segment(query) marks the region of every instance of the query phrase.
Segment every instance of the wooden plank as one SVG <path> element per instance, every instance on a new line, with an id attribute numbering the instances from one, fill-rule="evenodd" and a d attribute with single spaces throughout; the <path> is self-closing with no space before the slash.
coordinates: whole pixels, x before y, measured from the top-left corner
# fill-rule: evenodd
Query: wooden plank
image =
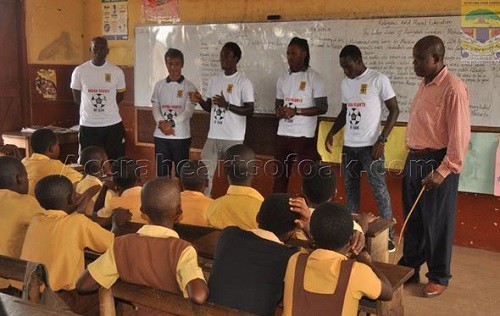
<path id="1" fill-rule="evenodd" d="M 368 229 L 366 233 L 367 238 L 368 237 L 375 237 L 379 234 L 383 232 L 396 224 L 392 221 L 390 221 L 380 218 L 379 218 L 374 221 L 368 225 Z"/>
<path id="2" fill-rule="evenodd" d="M 68 311 L 58 311 L 51 309 L 44 305 L 35 303 L 28 301 L 12 296 L 0 293 L 0 312 L 3 315 L 22 316 L 27 315 L 34 316 L 57 315 L 77 315 L 73 313 Z"/>
<path id="3" fill-rule="evenodd" d="M 202 305 L 196 305 L 189 300 L 177 295 L 164 291 L 125 282 L 118 280 L 112 288 L 113 296 L 125 300 L 132 302 L 136 302 L 142 305 L 150 307 L 160 311 L 164 311 L 177 315 L 223 315 L 227 316 L 236 315 L 253 315 L 230 308 L 213 304 L 208 302 Z"/>

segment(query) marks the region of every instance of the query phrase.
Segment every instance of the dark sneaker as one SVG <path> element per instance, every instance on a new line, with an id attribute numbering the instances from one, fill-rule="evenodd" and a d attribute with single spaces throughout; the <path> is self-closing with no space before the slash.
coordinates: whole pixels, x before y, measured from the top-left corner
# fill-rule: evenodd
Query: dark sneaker
<path id="1" fill-rule="evenodd" d="M 389 239 L 388 244 L 388 251 L 389 253 L 393 253 L 395 251 L 395 247 L 396 248 L 394 243 L 392 239 Z"/>

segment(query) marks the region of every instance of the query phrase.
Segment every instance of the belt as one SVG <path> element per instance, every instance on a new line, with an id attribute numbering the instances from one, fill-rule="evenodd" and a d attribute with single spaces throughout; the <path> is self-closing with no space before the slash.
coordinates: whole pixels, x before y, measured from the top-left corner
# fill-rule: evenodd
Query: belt
<path id="1" fill-rule="evenodd" d="M 436 149 L 432 148 L 414 149 L 410 148 L 409 151 L 411 155 L 420 156 L 421 156 L 433 153 L 444 150 L 446 150 L 446 148 Z"/>

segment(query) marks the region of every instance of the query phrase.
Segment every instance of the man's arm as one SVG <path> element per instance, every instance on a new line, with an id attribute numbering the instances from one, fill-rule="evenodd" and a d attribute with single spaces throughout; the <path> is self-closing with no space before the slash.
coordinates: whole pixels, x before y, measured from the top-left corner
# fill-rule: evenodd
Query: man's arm
<path id="1" fill-rule="evenodd" d="M 79 107 L 81 103 L 81 90 L 73 89 L 72 88 L 73 99 L 76 105 L 77 104 Z"/>
<path id="2" fill-rule="evenodd" d="M 204 111 L 211 112 L 212 101 L 210 97 L 205 100 L 204 101 L 199 91 L 196 90 L 196 91 L 189 94 L 189 97 L 192 102 L 200 104 Z"/>
<path id="3" fill-rule="evenodd" d="M 399 115 L 399 109 L 396 97 L 395 96 L 385 101 L 386 108 L 390 111 L 384 127 L 381 134 L 381 138 L 387 139 L 395 124 Z M 372 149 L 372 159 L 376 160 L 381 158 L 384 153 L 384 149 L 385 141 L 377 141 L 374 145 Z"/>
<path id="4" fill-rule="evenodd" d="M 327 150 L 327 151 L 331 153 L 331 151 L 333 144 L 333 136 L 337 134 L 345 125 L 346 123 L 347 105 L 343 102 L 342 107 L 342 108 L 335 121 L 331 129 L 328 133 L 325 140 L 325 146 Z"/>
<path id="5" fill-rule="evenodd" d="M 125 93 L 125 90 L 121 90 L 123 91 L 117 91 L 116 96 L 116 100 L 117 104 L 119 104 L 123 101 Z"/>
<path id="6" fill-rule="evenodd" d="M 327 97 L 319 97 L 321 98 L 316 98 L 314 99 L 315 103 L 315 106 L 306 108 L 297 108 L 285 107 L 281 110 L 283 110 L 283 114 L 286 118 L 290 118 L 298 115 L 305 116 L 315 116 L 324 114 L 327 112 L 328 106 Z"/>

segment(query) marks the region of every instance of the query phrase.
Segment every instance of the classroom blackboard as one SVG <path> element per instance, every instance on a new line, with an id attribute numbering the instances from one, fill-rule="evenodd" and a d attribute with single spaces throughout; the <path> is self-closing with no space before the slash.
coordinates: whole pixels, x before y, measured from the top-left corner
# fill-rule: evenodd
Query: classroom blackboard
<path id="1" fill-rule="evenodd" d="M 242 47 L 243 55 L 238 67 L 253 81 L 255 89 L 255 104 L 257 113 L 274 113 L 275 85 L 278 76 L 287 70 L 286 48 L 291 38 L 297 36 L 308 39 L 311 51 L 311 66 L 325 77 L 329 91 L 329 110 L 326 116 L 335 117 L 340 110 L 340 83 L 344 76 L 338 62 L 338 54 L 345 44 L 355 44 L 361 48 L 365 64 L 388 75 L 396 92 L 401 111 L 399 122 L 408 121 L 409 106 L 421 79 L 414 75 L 412 64 L 412 47 L 417 40 L 428 34 L 434 34 L 443 38 L 447 51 L 444 63 L 468 84 L 471 98 L 471 114 L 472 126 L 500 127 L 500 64 L 464 63 L 461 58 L 460 42 L 461 30 L 459 16 L 449 17 L 429 17 L 378 19 L 251 23 L 191 25 L 151 25 L 137 26 L 135 30 L 135 106 L 150 106 L 151 92 L 156 81 L 166 76 L 163 55 L 169 47 L 181 49 L 185 56 L 184 75 L 196 85 L 201 92 L 205 91 L 208 78 L 220 71 L 219 52 L 225 42 L 234 41 Z"/>

